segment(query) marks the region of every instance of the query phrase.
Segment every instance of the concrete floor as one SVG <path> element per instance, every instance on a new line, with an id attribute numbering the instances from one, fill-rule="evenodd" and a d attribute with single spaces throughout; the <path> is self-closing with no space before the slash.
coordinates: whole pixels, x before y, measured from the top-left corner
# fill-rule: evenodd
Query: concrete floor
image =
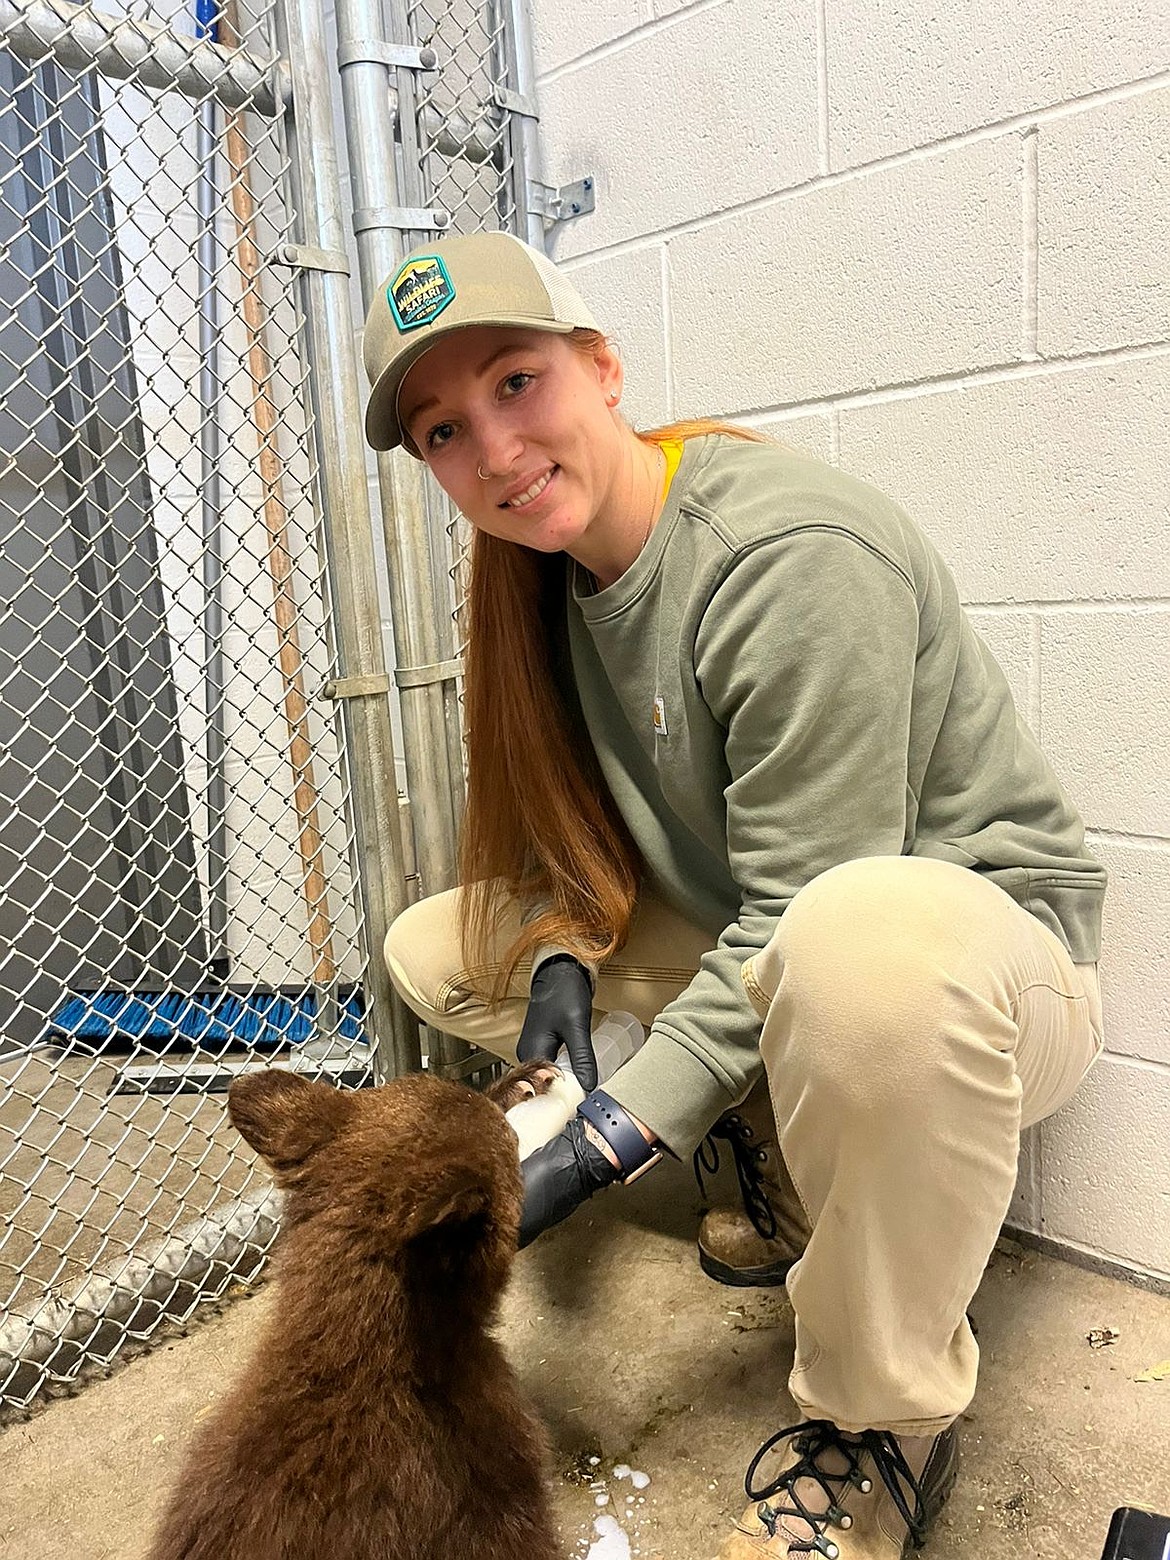
<path id="1" fill-rule="evenodd" d="M 704 1278 L 694 1259 L 693 1237 L 700 1204 L 687 1168 L 669 1164 L 626 1193 L 609 1193 L 521 1256 L 504 1317 L 507 1348 L 549 1426 L 556 1452 L 556 1484 L 566 1555 L 581 1558 L 591 1542 L 599 1492 L 611 1495 L 604 1512 L 623 1514 L 634 1554 L 646 1560 L 710 1560 L 742 1504 L 741 1481 L 747 1460 L 764 1436 L 795 1418 L 783 1388 L 792 1353 L 792 1314 L 782 1291 L 729 1290 Z M 1133 1378 L 1170 1356 L 1170 1300 L 1009 1245 L 996 1253 L 972 1309 L 983 1353 L 982 1385 L 964 1423 L 964 1474 L 925 1551 L 928 1560 L 1012 1554 L 1044 1560 L 1098 1560 L 1113 1507 L 1140 1502 L 1170 1513 L 1170 1380 L 1139 1382 Z M 126 1368 L 0 1434 L 0 1556 L 21 1560 L 139 1560 L 193 1424 L 210 1411 L 249 1348 L 275 1294 L 267 1287 Z M 623 1462 L 651 1476 L 641 1505 L 612 1469 Z M 1108 1347 L 1092 1348 L 1086 1335 L 1106 1326 L 1119 1336 Z"/>

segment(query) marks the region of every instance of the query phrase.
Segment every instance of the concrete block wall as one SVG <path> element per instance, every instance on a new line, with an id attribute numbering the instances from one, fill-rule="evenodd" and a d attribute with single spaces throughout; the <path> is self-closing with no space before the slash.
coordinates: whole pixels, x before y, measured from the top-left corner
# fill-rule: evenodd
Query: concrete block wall
<path id="1" fill-rule="evenodd" d="M 1159 0 L 886 0 L 879 6 L 845 0 L 600 0 L 532 0 L 545 181 L 595 177 L 597 211 L 560 230 L 551 246 L 624 350 L 635 421 L 718 414 L 763 426 L 873 481 L 904 503 L 949 559 L 972 617 L 1004 665 L 1023 711 L 1086 817 L 1092 846 L 1111 872 L 1102 973 L 1109 1049 L 1075 1100 L 1026 1141 L 1012 1221 L 1090 1259 L 1170 1280 L 1170 408 L 1170 10 Z"/>

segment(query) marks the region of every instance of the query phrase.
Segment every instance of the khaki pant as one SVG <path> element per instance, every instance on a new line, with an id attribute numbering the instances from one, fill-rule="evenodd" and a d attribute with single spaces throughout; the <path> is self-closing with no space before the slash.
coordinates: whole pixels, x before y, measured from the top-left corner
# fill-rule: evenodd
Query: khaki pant
<path id="1" fill-rule="evenodd" d="M 933 1433 L 963 1412 L 974 1392 L 979 1352 L 965 1315 L 1007 1210 L 1016 1175 L 1020 1131 L 1067 1101 L 1102 1048 L 1100 997 L 1094 966 L 1075 966 L 1059 940 L 997 887 L 971 870 L 919 857 L 875 857 L 841 864 L 797 893 L 767 946 L 745 968 L 744 979 L 762 1021 L 760 1043 L 784 1155 L 814 1231 L 807 1250 L 787 1279 L 796 1318 L 796 1358 L 789 1389 L 804 1414 L 850 1429 L 885 1428 L 907 1435 Z M 492 1011 L 470 993 L 457 934 L 457 890 L 415 904 L 397 919 L 386 938 L 386 961 L 399 992 L 423 1019 L 505 1058 L 512 1058 L 525 1009 L 526 975 L 521 972 L 510 996 Z M 597 1010 L 631 1010 L 646 1024 L 686 986 L 712 939 L 647 897 L 624 950 L 599 971 Z"/>

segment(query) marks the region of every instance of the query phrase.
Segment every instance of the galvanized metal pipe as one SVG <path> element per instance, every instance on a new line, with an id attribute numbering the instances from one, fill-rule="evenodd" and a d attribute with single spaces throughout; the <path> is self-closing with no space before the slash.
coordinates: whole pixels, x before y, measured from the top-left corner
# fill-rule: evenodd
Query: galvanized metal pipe
<path id="1" fill-rule="evenodd" d="M 208 39 L 180 36 L 167 28 L 105 14 L 89 5 L 77 5 L 57 0 L 0 0 L 0 40 L 15 56 L 32 65 L 51 55 L 62 67 L 75 72 L 96 69 L 104 79 L 131 80 L 144 88 L 176 91 L 195 100 L 213 99 L 226 108 L 243 108 L 272 119 L 283 112 L 292 87 L 281 61 L 260 62 L 241 50 L 226 50 Z"/>
<path id="2" fill-rule="evenodd" d="M 418 1023 L 391 986 L 381 948 L 390 923 L 408 901 L 372 538 L 348 272 L 304 268 L 301 287 L 308 355 L 311 363 L 324 540 L 329 556 L 339 677 L 359 684 L 341 700 L 354 802 L 355 872 L 362 897 L 369 962 L 365 976 L 367 1005 L 376 1041 L 376 1070 L 380 1078 L 419 1067 Z M 317 0 L 289 0 L 282 18 L 282 50 L 292 63 L 293 91 L 291 151 L 294 190 L 298 191 L 298 241 L 309 248 L 339 254 L 345 250 L 329 71 L 322 10 Z"/>
<path id="3" fill-rule="evenodd" d="M 208 890 L 208 938 L 210 966 L 218 979 L 228 978 L 228 955 L 226 729 L 223 581 L 224 577 L 221 463 L 223 442 L 220 424 L 222 387 L 218 357 L 221 329 L 218 245 L 216 231 L 219 202 L 216 173 L 218 154 L 215 102 L 208 100 L 199 105 L 197 124 L 197 237 L 198 339 L 200 359 L 200 421 L 198 437 L 201 473 L 204 675 L 206 723 Z M 213 15 L 206 0 L 196 0 L 197 35 L 210 41 L 215 37 Z"/>
<path id="4" fill-rule="evenodd" d="M 342 94 L 355 211 L 366 212 L 425 207 L 414 104 L 415 82 L 411 69 L 390 67 L 375 57 L 378 43 L 384 42 L 380 0 L 337 0 L 337 18 Z M 445 536 L 439 537 L 428 512 L 422 467 L 400 454 L 380 456 L 378 464 L 397 663 L 406 669 L 450 663 L 456 655 L 449 597 L 436 594 L 434 560 L 445 553 Z M 458 723 L 455 681 L 450 678 L 400 687 L 404 757 L 413 819 L 417 869 L 423 893 L 435 893 L 455 882 L 458 819 L 447 735 L 452 718 Z M 368 216 L 356 227 L 363 304 L 368 308 L 376 289 L 410 246 L 434 235 L 370 222 Z M 408 38 L 404 0 L 391 0 L 390 17 L 400 43 Z M 396 97 L 401 174 L 395 168 L 394 116 L 388 112 L 392 91 Z M 362 42 L 374 42 L 374 49 L 360 49 Z"/>
<path id="5" fill-rule="evenodd" d="M 540 177 L 540 162 L 536 120 L 527 115 L 513 113 L 509 130 L 513 190 L 519 236 L 538 249 L 546 248 L 544 224 L 541 214 L 533 209 L 529 193 L 530 183 Z M 514 92 L 530 104 L 535 104 L 536 82 L 530 17 L 526 0 L 495 0 L 503 21 L 502 36 L 509 81 Z"/>

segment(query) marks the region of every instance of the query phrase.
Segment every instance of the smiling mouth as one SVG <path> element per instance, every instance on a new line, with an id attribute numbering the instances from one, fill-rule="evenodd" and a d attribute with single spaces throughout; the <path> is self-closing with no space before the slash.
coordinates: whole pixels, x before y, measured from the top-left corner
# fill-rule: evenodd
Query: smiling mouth
<path id="1" fill-rule="evenodd" d="M 525 508 L 536 500 L 545 489 L 554 476 L 560 470 L 559 466 L 554 465 L 550 470 L 537 480 L 523 493 L 502 503 L 499 507 L 514 510 L 520 510 Z"/>

